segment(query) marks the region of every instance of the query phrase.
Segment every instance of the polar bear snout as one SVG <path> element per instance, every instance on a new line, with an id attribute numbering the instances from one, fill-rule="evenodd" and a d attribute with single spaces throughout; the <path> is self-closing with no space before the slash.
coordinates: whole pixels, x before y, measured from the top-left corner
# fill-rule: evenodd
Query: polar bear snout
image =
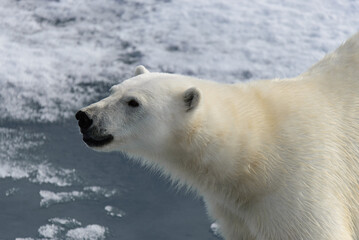
<path id="1" fill-rule="evenodd" d="M 80 110 L 80 111 L 77 112 L 75 116 L 78 121 L 78 124 L 80 128 L 82 133 L 87 130 L 89 129 L 93 122 L 93 120 L 89 118 L 89 116 L 84 112 Z"/>
<path id="2" fill-rule="evenodd" d="M 83 140 L 88 146 L 93 147 L 101 147 L 113 141 L 113 136 L 110 134 L 103 134 L 101 130 L 98 127 L 94 126 L 93 121 L 86 112 L 80 110 L 80 111 L 77 112 L 75 116 L 78 121 L 78 124 L 80 128 L 80 132 L 83 134 Z"/>

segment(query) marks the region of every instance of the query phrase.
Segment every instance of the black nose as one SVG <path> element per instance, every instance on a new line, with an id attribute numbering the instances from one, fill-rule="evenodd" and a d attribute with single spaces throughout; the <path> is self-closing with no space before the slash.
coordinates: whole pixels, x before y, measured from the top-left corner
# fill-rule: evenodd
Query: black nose
<path id="1" fill-rule="evenodd" d="M 75 116 L 78 121 L 78 124 L 82 130 L 86 130 L 92 125 L 93 121 L 94 120 L 90 119 L 86 113 L 82 111 L 78 111 Z"/>

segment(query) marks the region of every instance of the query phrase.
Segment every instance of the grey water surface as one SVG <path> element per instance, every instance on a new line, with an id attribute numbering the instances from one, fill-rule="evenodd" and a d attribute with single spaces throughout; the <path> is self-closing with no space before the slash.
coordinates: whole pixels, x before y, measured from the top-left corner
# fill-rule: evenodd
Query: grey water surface
<path id="1" fill-rule="evenodd" d="M 18 179 L 14 176 L 0 179 L 0 239 L 30 238 L 35 239 L 49 239 L 43 236 L 51 236 L 49 220 L 54 218 L 67 219 L 74 219 L 84 226 L 93 224 L 103 226 L 107 233 L 95 235 L 94 239 L 119 239 L 134 240 L 145 239 L 149 240 L 186 239 L 217 239 L 210 231 L 210 222 L 207 217 L 202 201 L 190 194 L 186 194 L 171 187 L 166 180 L 142 168 L 119 153 L 97 153 L 85 146 L 81 139 L 75 120 L 69 120 L 62 123 L 44 123 L 22 124 L 10 122 L 3 122 L 1 127 L 25 132 L 29 135 L 25 141 L 32 141 L 31 137 L 37 138 L 39 132 L 45 140 L 41 145 L 21 150 L 21 154 L 15 161 L 21 160 L 24 164 L 33 164 L 38 165 L 41 159 L 46 159 L 51 165 L 65 169 L 74 169 L 73 174 L 57 176 L 58 180 L 53 183 L 32 181 L 32 174 L 36 174 L 36 170 L 30 171 L 29 176 Z M 99 189 L 110 189 L 116 194 L 91 194 L 63 202 L 59 199 L 44 205 L 40 206 L 41 199 L 40 191 L 63 192 L 81 191 L 87 186 L 95 186 Z M 65 239 L 68 231 L 75 227 L 68 224 L 68 226 L 62 226 L 63 230 L 52 235 L 56 239 Z M 105 210 L 105 206 L 111 206 L 119 211 L 121 216 L 116 216 L 116 211 L 112 216 Z M 61 178 L 69 178 L 67 186 L 62 186 Z M 86 239 L 86 232 L 77 239 Z M 40 226 L 45 234 L 41 235 Z M 13 144 L 25 144 L 23 141 Z M 4 134 L 1 139 L 6 141 Z M 15 166 L 12 171 L 18 171 Z"/>

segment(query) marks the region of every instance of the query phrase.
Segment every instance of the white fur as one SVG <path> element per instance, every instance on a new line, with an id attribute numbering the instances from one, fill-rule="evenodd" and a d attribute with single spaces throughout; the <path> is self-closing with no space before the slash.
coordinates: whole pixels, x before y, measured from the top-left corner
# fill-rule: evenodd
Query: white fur
<path id="1" fill-rule="evenodd" d="M 135 77 L 113 87 L 110 97 L 83 109 L 94 119 L 94 125 L 100 125 L 104 132 L 114 136 L 114 141 L 96 150 L 110 151 L 115 150 L 124 152 L 135 158 L 140 158 L 145 163 L 160 169 L 165 173 L 194 189 L 204 198 L 210 216 L 220 224 L 222 233 L 226 240 L 250 239 L 342 240 L 359 239 L 359 52 L 359 35 L 357 34 L 334 52 L 326 57 L 307 72 L 293 79 L 267 80 L 229 85 L 184 76 L 159 73 L 150 73 L 143 67 L 137 68 Z M 187 111 L 183 98 L 186 90 L 191 88 L 198 89 L 200 99 L 193 109 Z M 137 99 L 141 105 L 137 108 L 127 107 L 127 101 L 132 98 Z"/>

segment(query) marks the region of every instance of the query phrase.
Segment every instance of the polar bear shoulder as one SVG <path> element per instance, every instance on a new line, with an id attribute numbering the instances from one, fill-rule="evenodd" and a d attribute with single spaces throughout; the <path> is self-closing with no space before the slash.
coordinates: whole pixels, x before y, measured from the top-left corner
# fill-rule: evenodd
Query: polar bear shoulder
<path id="1" fill-rule="evenodd" d="M 330 84 L 330 82 L 340 84 L 338 85 L 347 84 L 347 86 L 352 88 L 354 86 L 359 88 L 359 32 L 349 39 L 332 53 L 328 54 L 320 61 L 311 67 L 308 71 L 301 75 L 303 77 L 310 77 Z"/>

